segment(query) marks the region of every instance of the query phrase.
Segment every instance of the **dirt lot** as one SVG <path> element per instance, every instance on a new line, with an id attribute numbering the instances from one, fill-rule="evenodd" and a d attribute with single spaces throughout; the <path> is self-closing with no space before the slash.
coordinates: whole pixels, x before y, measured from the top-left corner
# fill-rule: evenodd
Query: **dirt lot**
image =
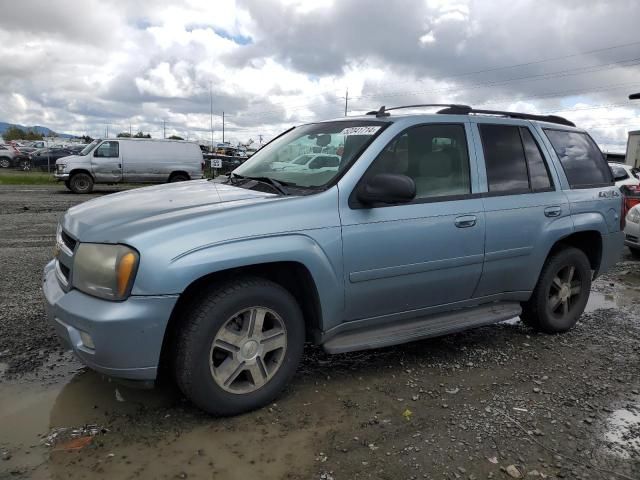
<path id="1" fill-rule="evenodd" d="M 41 269 L 53 252 L 55 224 L 67 208 L 106 191 L 80 198 L 59 187 L 0 187 L 1 290 L 0 309 L 0 478 L 73 478 L 344 479 L 466 479 L 505 478 L 640 479 L 640 264 L 627 255 L 615 270 L 595 283 L 587 312 L 572 332 L 557 336 L 535 334 L 516 320 L 464 333 L 376 351 L 330 356 L 315 348 L 308 348 L 303 363 L 292 385 L 272 407 L 231 419 L 210 418 L 193 408 L 171 387 L 147 391 L 128 389 L 82 368 L 69 354 L 61 351 L 45 321 L 40 288 Z"/>

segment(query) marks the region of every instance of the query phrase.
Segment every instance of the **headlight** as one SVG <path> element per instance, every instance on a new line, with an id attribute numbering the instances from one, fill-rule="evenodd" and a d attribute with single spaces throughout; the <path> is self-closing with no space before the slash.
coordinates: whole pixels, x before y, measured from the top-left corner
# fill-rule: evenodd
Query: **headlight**
<path id="1" fill-rule="evenodd" d="M 116 245 L 81 243 L 78 248 L 74 260 L 72 282 L 74 287 L 88 294 L 111 300 L 122 300 L 128 297 L 135 277 L 139 259 L 138 253 L 131 248 L 123 245 Z"/>
<path id="2" fill-rule="evenodd" d="M 626 220 L 627 222 L 634 223 L 640 223 L 640 209 L 638 208 L 632 208 L 627 215 Z"/>
<path id="3" fill-rule="evenodd" d="M 58 173 L 60 173 L 64 172 L 65 168 L 66 168 L 66 164 L 57 164 L 56 166 Z"/>

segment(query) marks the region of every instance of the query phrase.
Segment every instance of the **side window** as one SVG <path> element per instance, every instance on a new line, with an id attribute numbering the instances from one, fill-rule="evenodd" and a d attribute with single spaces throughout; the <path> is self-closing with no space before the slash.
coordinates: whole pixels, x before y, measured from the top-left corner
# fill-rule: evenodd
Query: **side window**
<path id="1" fill-rule="evenodd" d="M 548 168 L 538 145 L 529 129 L 521 126 L 520 130 L 524 147 L 528 168 L 531 186 L 532 191 L 548 190 L 552 187 L 552 183 L 550 177 Z"/>
<path id="2" fill-rule="evenodd" d="M 483 148 L 486 167 L 489 192 L 496 193 L 510 193 L 525 192 L 530 190 L 526 160 L 518 126 L 514 126 L 487 124 L 480 124 L 479 127 Z"/>
<path id="3" fill-rule="evenodd" d="M 403 174 L 412 178 L 416 185 L 416 199 L 420 199 L 471 194 L 471 188 L 468 150 L 464 126 L 459 124 L 432 124 L 413 127 L 396 137 L 375 160 L 366 175 L 369 176 L 381 173 L 390 173 Z"/>
<path id="4" fill-rule="evenodd" d="M 571 188 L 583 188 L 612 185 L 612 175 L 599 148 L 586 133 L 563 130 L 544 129 L 559 159 Z"/>
<path id="5" fill-rule="evenodd" d="M 94 156 L 96 157 L 109 158 L 117 158 L 119 155 L 119 143 L 116 141 L 111 141 L 107 142 L 103 142 L 95 151 Z"/>

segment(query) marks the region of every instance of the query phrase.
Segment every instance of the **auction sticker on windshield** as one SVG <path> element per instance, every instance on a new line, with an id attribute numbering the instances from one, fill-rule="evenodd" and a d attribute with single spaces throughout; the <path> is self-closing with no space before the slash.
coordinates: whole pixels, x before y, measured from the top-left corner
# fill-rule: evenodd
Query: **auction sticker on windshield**
<path id="1" fill-rule="evenodd" d="M 371 135 L 376 133 L 381 127 L 379 126 L 357 126 L 355 127 L 348 127 L 342 130 L 339 134 L 348 135 Z"/>

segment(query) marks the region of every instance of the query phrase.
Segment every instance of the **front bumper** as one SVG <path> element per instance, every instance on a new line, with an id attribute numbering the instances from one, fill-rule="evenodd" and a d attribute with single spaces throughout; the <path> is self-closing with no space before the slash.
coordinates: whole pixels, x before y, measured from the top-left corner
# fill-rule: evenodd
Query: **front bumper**
<path id="1" fill-rule="evenodd" d="M 54 177 L 58 180 L 65 180 L 69 179 L 70 175 L 69 173 L 56 173 L 58 172 L 54 173 Z"/>
<path id="2" fill-rule="evenodd" d="M 624 230 L 625 236 L 625 245 L 632 248 L 640 249 L 640 224 L 631 222 L 627 222 Z"/>
<path id="3" fill-rule="evenodd" d="M 62 289 L 56 276 L 54 259 L 44 268 L 43 289 L 46 302 L 46 312 L 49 323 L 53 325 L 62 342 L 76 354 L 80 361 L 92 369 L 110 376 L 133 380 L 155 380 L 166 326 L 179 296 L 132 296 L 122 302 L 115 302 L 99 299 L 73 289 L 67 292 Z M 93 340 L 94 348 L 87 347 L 80 336 L 83 331 L 89 334 Z"/>

